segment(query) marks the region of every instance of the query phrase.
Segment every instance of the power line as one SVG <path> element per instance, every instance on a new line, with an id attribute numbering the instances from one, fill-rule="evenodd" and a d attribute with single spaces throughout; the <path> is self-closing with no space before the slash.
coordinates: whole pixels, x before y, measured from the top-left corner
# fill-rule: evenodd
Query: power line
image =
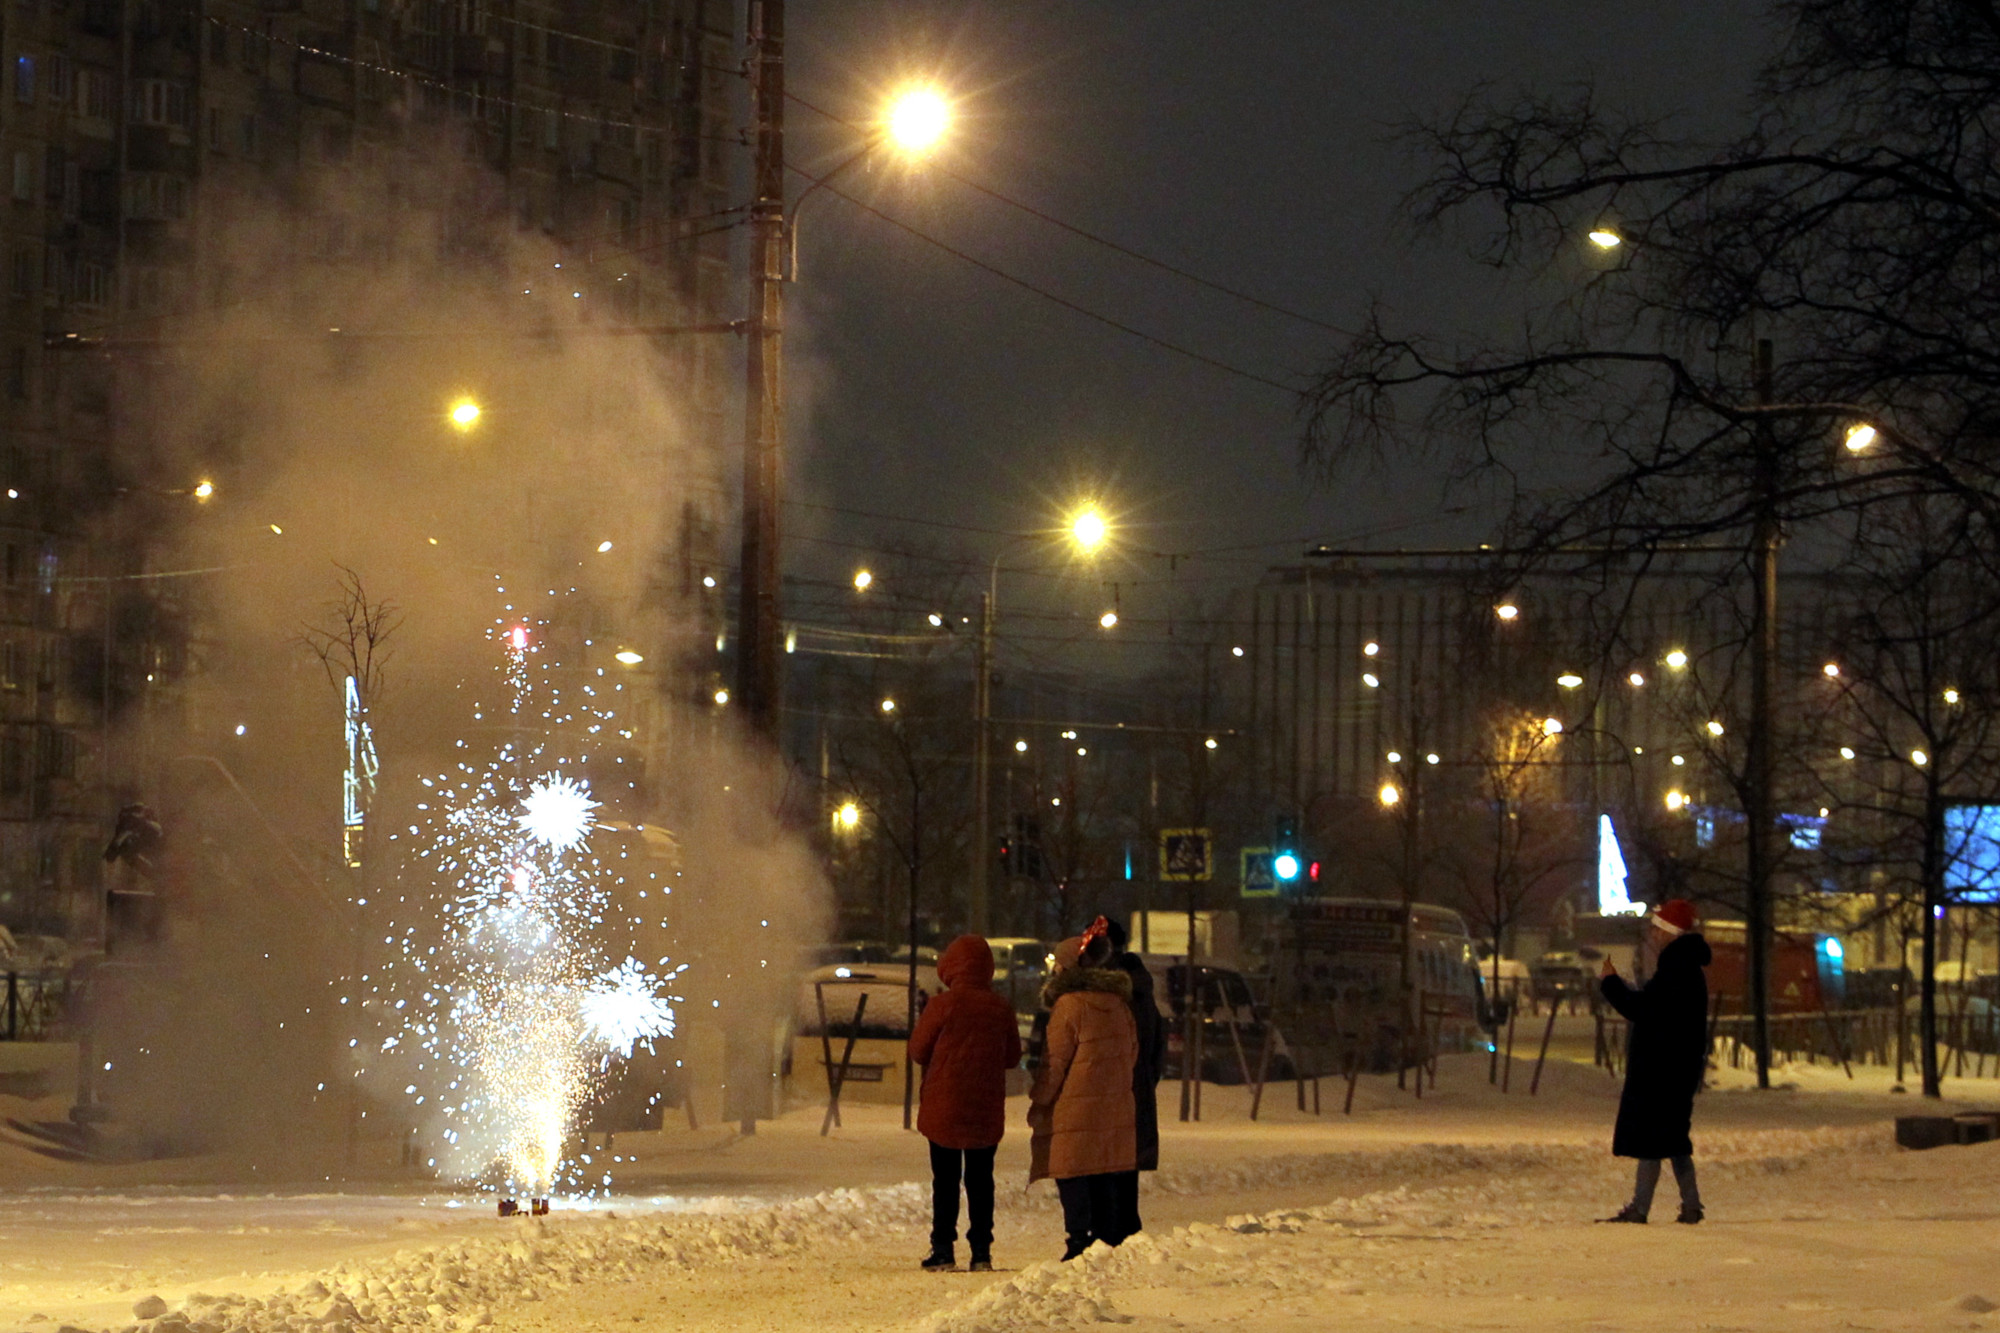
<path id="1" fill-rule="evenodd" d="M 975 268 L 1085 318 L 1153 346 L 1236 377 L 1296 396 L 1298 387 L 1240 367 L 1147 332 L 1089 308 L 994 265 L 873 206 L 797 166 L 788 164 L 791 171 L 866 213 Z"/>
<path id="2" fill-rule="evenodd" d="M 1065 232 L 1198 286 L 1214 291 L 1255 307 L 1345 337 L 1355 337 L 1352 332 L 1313 316 L 1277 304 L 1213 280 L 1073 224 L 961 174 L 942 164 L 931 164 L 931 169 L 978 193 Z M 867 128 L 816 105 L 788 90 L 787 97 L 809 111 L 865 134 Z"/>

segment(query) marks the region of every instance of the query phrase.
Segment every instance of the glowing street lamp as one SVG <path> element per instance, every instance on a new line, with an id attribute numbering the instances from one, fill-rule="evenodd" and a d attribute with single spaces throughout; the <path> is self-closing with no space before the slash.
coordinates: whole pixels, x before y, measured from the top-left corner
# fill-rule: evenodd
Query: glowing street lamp
<path id="1" fill-rule="evenodd" d="M 205 502 L 214 496 L 216 488 L 212 480 L 202 478 L 192 490 L 193 497 L 199 501 Z"/>
<path id="2" fill-rule="evenodd" d="M 934 149 L 943 139 L 952 124 L 952 109 L 950 103 L 936 88 L 929 86 L 914 86 L 901 91 L 891 99 L 884 116 L 883 129 L 886 140 L 901 152 L 912 155 L 923 155 Z"/>
<path id="3" fill-rule="evenodd" d="M 873 580 L 872 572 L 865 568 L 855 571 L 852 579 L 853 587 L 858 591 L 866 591 L 872 586 Z"/>
<path id="4" fill-rule="evenodd" d="M 1621 234 L 1607 225 L 1601 224 L 1587 233 L 1587 237 L 1591 244 L 1603 251 L 1611 251 L 1621 247 L 1624 239 Z"/>
<path id="5" fill-rule="evenodd" d="M 645 659 L 639 652 L 629 649 L 621 649 L 614 654 L 615 661 L 627 666 L 633 666 L 642 663 Z"/>
<path id="6" fill-rule="evenodd" d="M 1844 447 L 1851 453 L 1858 453 L 1866 451 L 1879 439 L 1879 430 L 1873 425 L 1866 422 L 1860 422 L 1849 427 L 1843 437 Z"/>
<path id="7" fill-rule="evenodd" d="M 837 832 L 852 833 L 859 825 L 861 814 L 859 806 L 854 801 L 846 801 L 833 812 L 833 822 Z"/>
<path id="8" fill-rule="evenodd" d="M 1680 648 L 1676 648 L 1669 651 L 1664 658 L 1665 664 L 1671 669 L 1677 671 L 1685 669 L 1689 660 L 1688 654 Z"/>
<path id="9" fill-rule="evenodd" d="M 1109 537 L 1109 523 L 1099 508 L 1093 504 L 1084 507 L 1073 515 L 1068 528 L 1070 539 L 1077 549 L 1086 555 L 1094 555 Z"/>
<path id="10" fill-rule="evenodd" d="M 713 698 L 715 704 L 719 706 L 727 705 L 730 699 L 730 693 L 728 689 L 724 688 L 719 688 L 714 691 Z"/>
<path id="11" fill-rule="evenodd" d="M 1725 734 L 1725 726 L 1718 720 L 1711 720 L 1706 723 L 1706 730 L 1713 737 L 1719 738 Z"/>
<path id="12" fill-rule="evenodd" d="M 880 703 L 880 710 L 885 715 L 893 714 L 897 708 L 896 701 L 892 698 L 883 698 Z"/>
<path id="13" fill-rule="evenodd" d="M 1545 737 L 1554 737 L 1563 734 L 1564 726 L 1560 719 L 1551 716 L 1544 719 L 1542 726 L 1542 731 Z"/>
<path id="14" fill-rule="evenodd" d="M 461 397 L 453 402 L 448 411 L 448 418 L 452 426 L 461 433 L 469 432 L 476 426 L 482 415 L 482 409 L 476 401 L 469 397 Z"/>
<path id="15" fill-rule="evenodd" d="M 1107 610 L 1100 616 L 1099 621 L 1101 627 L 1108 630 L 1118 625 L 1118 614 L 1112 610 Z"/>
<path id="16" fill-rule="evenodd" d="M 1839 677 L 1841 673 L 1841 668 L 1836 662 L 1828 662 L 1823 665 L 1822 670 L 1823 675 L 1830 679 L 1834 679 Z"/>
<path id="17" fill-rule="evenodd" d="M 1666 808 L 1671 812 L 1677 812 L 1684 808 L 1688 802 L 1686 796 L 1678 790 L 1670 790 L 1665 794 L 1664 801 Z"/>
<path id="18" fill-rule="evenodd" d="M 1399 789 L 1394 783 L 1384 783 L 1378 792 L 1378 800 L 1385 809 L 1393 808 L 1401 802 L 1401 794 Z"/>
<path id="19" fill-rule="evenodd" d="M 1573 672 L 1567 672 L 1557 677 L 1556 684 L 1565 689 L 1577 689 L 1584 683 L 1581 676 Z"/>
<path id="20" fill-rule="evenodd" d="M 1516 619 L 1520 614 L 1520 608 L 1516 604 L 1509 602 L 1504 602 L 1494 607 L 1494 612 L 1497 618 L 1503 621 L 1510 622 Z"/>

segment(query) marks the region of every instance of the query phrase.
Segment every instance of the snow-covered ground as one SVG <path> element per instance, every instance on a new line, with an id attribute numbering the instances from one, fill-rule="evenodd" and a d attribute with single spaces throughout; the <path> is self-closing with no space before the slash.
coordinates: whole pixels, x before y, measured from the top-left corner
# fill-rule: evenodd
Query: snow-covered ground
<path id="1" fill-rule="evenodd" d="M 1060 1222 L 1048 1185 L 1025 1191 L 1025 1134 L 1013 1131 L 1003 1149 L 995 1275 L 919 1273 L 928 1220 L 922 1146 L 891 1107 L 848 1106 L 843 1129 L 821 1139 L 818 1108 L 806 1105 L 747 1140 L 722 1127 L 619 1138 L 620 1194 L 540 1219 L 497 1219 L 488 1200 L 412 1179 L 386 1188 L 274 1189 L 243 1181 L 227 1161 L 119 1166 L 56 1162 L 0 1139 L 0 1333 L 140 1327 L 148 1333 L 342 1333 L 494 1327 L 546 1333 L 667 1325 L 701 1329 L 929 1329 L 952 1333 L 1127 1323 L 1135 1330 L 1325 1327 L 1884 1329 L 2000 1327 L 2000 1144 L 1911 1154 L 1893 1148 L 1889 1117 L 1924 1109 L 1875 1070 L 1785 1070 L 1786 1090 L 1758 1093 L 1730 1074 L 1697 1105 L 1697 1150 L 1711 1219 L 1699 1227 L 1675 1227 L 1670 1176 L 1649 1227 L 1594 1226 L 1629 1190 L 1629 1168 L 1605 1151 L 1617 1084 L 1589 1066 L 1552 1063 L 1540 1097 L 1489 1088 L 1483 1058 L 1452 1057 L 1421 1102 L 1388 1079 L 1365 1079 L 1350 1118 L 1329 1083 L 1319 1118 L 1297 1111 L 1289 1085 L 1272 1088 L 1254 1125 L 1242 1090 L 1207 1088 L 1201 1124 L 1176 1121 L 1177 1088 L 1163 1088 L 1164 1170 L 1147 1180 L 1147 1236 L 1061 1266 Z M 2000 1106 L 2000 1081 L 1954 1083 L 1952 1107 Z"/>

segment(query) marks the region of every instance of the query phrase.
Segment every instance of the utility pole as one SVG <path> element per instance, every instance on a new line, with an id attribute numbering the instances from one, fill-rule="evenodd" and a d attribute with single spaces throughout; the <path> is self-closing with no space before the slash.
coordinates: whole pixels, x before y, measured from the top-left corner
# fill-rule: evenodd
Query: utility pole
<path id="1" fill-rule="evenodd" d="M 1753 538 L 1752 688 L 1746 800 L 1747 846 L 1746 937 L 1747 966 L 1758 1088 L 1770 1088 L 1770 1055 L 1768 957 L 1774 853 L 1773 702 L 1778 644 L 1777 567 L 1780 532 L 1776 509 L 1779 484 L 1777 446 L 1767 419 L 1760 418 L 1756 427 L 1757 508 Z M 1753 371 L 1755 401 L 1766 408 L 1773 402 L 1773 351 L 1770 339 L 1756 340 Z"/>
<path id="2" fill-rule="evenodd" d="M 1938 923 L 1939 909 L 1944 900 L 1943 881 L 1945 860 L 1943 804 L 1938 775 L 1941 765 L 1935 762 L 1922 770 L 1924 789 L 1924 822 L 1921 858 L 1922 900 L 1919 1031 L 1921 1092 L 1925 1098 L 1941 1098 L 1941 1070 L 1938 1054 L 1936 967 L 1939 952 Z"/>
<path id="3" fill-rule="evenodd" d="M 784 200 L 784 0 L 748 0 L 749 70 L 755 130 L 750 302 L 745 327 L 747 351 L 735 698 L 752 734 L 775 747 L 779 736 L 781 638 L 779 518 L 782 430 L 782 290 L 786 224 Z M 725 1118 L 736 1118 L 743 1136 L 755 1135 L 757 1117 L 771 1114 L 772 1064 L 755 1015 L 738 1015 L 724 1025 Z"/>
<path id="4" fill-rule="evenodd" d="M 995 589 L 991 586 L 982 596 L 980 632 L 976 653 L 976 672 L 974 696 L 975 730 L 975 801 L 976 805 L 974 863 L 968 907 L 968 930 L 981 935 L 989 934 L 989 880 L 994 848 L 991 827 L 990 757 L 992 660 Z M 997 560 L 993 578 L 997 584 Z"/>
<path id="5" fill-rule="evenodd" d="M 751 294 L 746 328 L 747 362 L 742 498 L 736 697 L 753 732 L 775 744 L 779 732 L 781 647 L 779 506 L 781 478 L 782 408 L 783 261 L 785 245 L 784 164 L 784 0 L 749 0 L 750 73 L 755 121 L 754 201 L 751 208 Z"/>

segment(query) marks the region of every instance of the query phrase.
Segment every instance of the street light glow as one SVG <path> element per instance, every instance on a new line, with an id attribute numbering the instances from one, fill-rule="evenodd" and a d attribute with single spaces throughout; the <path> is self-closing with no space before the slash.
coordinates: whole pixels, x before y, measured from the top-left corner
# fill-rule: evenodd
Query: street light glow
<path id="1" fill-rule="evenodd" d="M 1363 673 L 1362 680 L 1365 685 L 1370 688 L 1378 688 L 1380 684 L 1380 679 L 1373 673 Z"/>
<path id="2" fill-rule="evenodd" d="M 1833 662 L 1828 662 L 1823 665 L 1822 670 L 1823 674 L 1829 679 L 1838 678 L 1841 673 L 1841 669 L 1837 663 Z"/>
<path id="3" fill-rule="evenodd" d="M 1560 719 L 1551 716 L 1544 719 L 1542 726 L 1543 734 L 1547 737 L 1554 737 L 1563 733 L 1564 726 Z"/>
<path id="4" fill-rule="evenodd" d="M 1942 697 L 1944 702 L 1949 705 L 1956 704 L 1960 701 L 1960 693 L 1956 688 L 1947 687 L 1943 692 Z"/>
<path id="5" fill-rule="evenodd" d="M 1557 677 L 1556 683 L 1561 687 L 1567 689 L 1574 689 L 1580 687 L 1583 683 L 1583 677 L 1573 672 L 1567 672 Z"/>
<path id="6" fill-rule="evenodd" d="M 1856 752 L 1851 746 L 1842 746 L 1839 751 L 1841 758 L 1846 761 L 1852 761 L 1856 756 Z"/>
<path id="7" fill-rule="evenodd" d="M 1388 762 L 1392 764 L 1398 764 L 1402 762 L 1403 755 L 1398 751 L 1394 750 L 1389 750 L 1386 756 Z"/>
<path id="8" fill-rule="evenodd" d="M 1430 765 L 1436 765 L 1440 763 L 1440 755 L 1434 752 L 1425 755 L 1426 763 Z"/>
<path id="9" fill-rule="evenodd" d="M 1919 748 L 1910 751 L 1910 760 L 1914 766 L 1923 767 L 1929 763 L 1929 756 L 1923 749 Z"/>
<path id="10" fill-rule="evenodd" d="M 867 568 L 857 569 L 853 577 L 853 586 L 858 591 L 865 591 L 872 585 L 873 579 L 872 573 Z"/>
<path id="11" fill-rule="evenodd" d="M 837 828 L 845 832 L 851 832 L 857 828 L 860 821 L 861 811 L 854 801 L 846 801 L 834 813 L 834 821 Z"/>
<path id="12" fill-rule="evenodd" d="M 1109 524 L 1101 511 L 1094 505 L 1087 505 L 1074 514 L 1069 525 L 1069 535 L 1075 546 L 1086 555 L 1094 554 L 1106 541 L 1109 531 Z"/>
<path id="13" fill-rule="evenodd" d="M 1850 426 L 1844 436 L 1844 446 L 1850 453 L 1860 453 L 1871 447 L 1880 436 L 1876 427 L 1866 422 L 1861 422 Z"/>
<path id="14" fill-rule="evenodd" d="M 644 661 L 643 655 L 636 651 L 629 649 L 621 649 L 614 654 L 615 661 L 628 666 L 636 665 Z"/>
<path id="15" fill-rule="evenodd" d="M 884 119 L 887 137 L 902 152 L 922 155 L 934 148 L 943 138 L 951 125 L 952 111 L 949 101 L 934 87 L 918 86 L 903 90 L 891 100 Z"/>
<path id="16" fill-rule="evenodd" d="M 1607 226 L 1600 225 L 1587 233 L 1589 241 L 1600 250 L 1610 251 L 1618 248 L 1624 242 L 1621 234 Z"/>
<path id="17" fill-rule="evenodd" d="M 1664 801 L 1668 811 L 1679 812 L 1687 803 L 1687 798 L 1683 793 L 1677 790 L 1670 790 L 1665 795 Z"/>
<path id="18" fill-rule="evenodd" d="M 215 493 L 216 488 L 211 480 L 203 479 L 192 489 L 192 495 L 199 501 L 205 501 L 211 498 Z"/>
<path id="19" fill-rule="evenodd" d="M 1518 606 L 1510 602 L 1497 605 L 1494 609 L 1495 614 L 1501 621 L 1513 621 L 1519 616 L 1520 610 Z"/>
<path id="20" fill-rule="evenodd" d="M 892 714 L 896 708 L 896 701 L 892 698 L 884 698 L 880 704 L 880 710 L 885 714 Z"/>
<path id="21" fill-rule="evenodd" d="M 1028 749 L 1028 742 L 1024 739 L 1017 739 L 1014 746 L 1015 750 L 1019 753 L 1025 753 Z"/>
<path id="22" fill-rule="evenodd" d="M 1628 676 L 1628 682 L 1634 687 L 1643 687 L 1646 682 L 1645 676 L 1641 672 L 1633 671 Z"/>
<path id="23" fill-rule="evenodd" d="M 1706 723 L 1706 728 L 1709 734 L 1713 737 L 1721 737 L 1725 731 L 1724 725 L 1719 720 L 1711 720 Z"/>
<path id="24" fill-rule="evenodd" d="M 1212 751 L 1218 749 L 1218 743 L 1217 739 L 1213 737 L 1208 737 L 1204 743 L 1206 748 Z"/>
<path id="25" fill-rule="evenodd" d="M 613 549 L 614 542 L 608 539 L 600 542 L 596 549 L 600 553 L 607 553 Z"/>
<path id="26" fill-rule="evenodd" d="M 1378 793 L 1378 798 L 1382 806 L 1386 808 L 1392 808 L 1400 802 L 1401 794 L 1398 788 L 1392 783 L 1384 783 Z"/>
<path id="27" fill-rule="evenodd" d="M 1378 642 L 1374 641 L 1369 641 L 1364 645 L 1362 650 L 1365 656 L 1372 657 L 1379 655 L 1380 651 L 1380 646 Z"/>
<path id="28" fill-rule="evenodd" d="M 1679 648 L 1671 649 L 1665 656 L 1664 661 L 1669 668 L 1677 671 L 1685 668 L 1689 660 L 1688 655 L 1685 651 Z"/>
<path id="29" fill-rule="evenodd" d="M 729 702 L 730 694 L 726 688 L 719 688 L 714 691 L 713 697 L 714 701 L 717 705 L 725 705 Z"/>
<path id="30" fill-rule="evenodd" d="M 482 414 L 482 410 L 478 403 L 469 397 L 462 397 L 452 403 L 449 409 L 449 420 L 453 427 L 462 433 L 471 430 L 478 422 Z"/>
<path id="31" fill-rule="evenodd" d="M 1107 610 L 1100 616 L 1099 621 L 1101 627 L 1108 630 L 1116 626 L 1119 617 L 1115 611 Z"/>

